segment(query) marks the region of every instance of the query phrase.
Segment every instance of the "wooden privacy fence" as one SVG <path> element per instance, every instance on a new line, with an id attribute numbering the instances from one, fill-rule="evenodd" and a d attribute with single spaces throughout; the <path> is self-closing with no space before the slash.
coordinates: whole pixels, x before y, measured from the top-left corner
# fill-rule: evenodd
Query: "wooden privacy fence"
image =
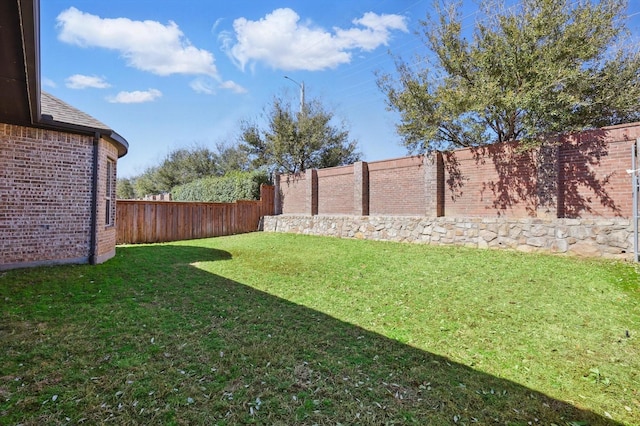
<path id="1" fill-rule="evenodd" d="M 116 217 L 117 231 L 117 244 L 151 243 L 184 240 L 237 234 L 258 231 L 261 217 L 274 214 L 274 186 L 261 185 L 261 199 L 257 201 L 238 201 L 230 203 L 181 202 L 159 201 L 118 200 Z"/>

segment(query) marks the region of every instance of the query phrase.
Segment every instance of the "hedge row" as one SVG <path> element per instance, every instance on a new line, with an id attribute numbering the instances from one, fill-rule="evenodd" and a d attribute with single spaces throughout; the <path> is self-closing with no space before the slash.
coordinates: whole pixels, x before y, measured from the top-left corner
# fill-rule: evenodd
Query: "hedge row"
<path id="1" fill-rule="evenodd" d="M 269 179 L 266 172 L 258 171 L 252 172 L 239 172 L 233 173 L 220 177 L 208 177 L 196 180 L 173 188 L 171 192 L 172 200 L 177 201 L 227 202 L 233 202 L 239 200 L 260 200 L 260 184 L 269 184 Z"/>

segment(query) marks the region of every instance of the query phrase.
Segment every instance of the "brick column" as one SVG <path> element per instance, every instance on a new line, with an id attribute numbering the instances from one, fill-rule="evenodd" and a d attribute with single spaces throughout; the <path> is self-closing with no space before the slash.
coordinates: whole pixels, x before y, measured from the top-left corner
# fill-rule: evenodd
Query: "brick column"
<path id="1" fill-rule="evenodd" d="M 280 185 L 281 174 L 277 172 L 274 176 L 274 208 L 273 215 L 282 215 L 282 197 Z"/>
<path id="2" fill-rule="evenodd" d="M 558 218 L 559 194 L 561 187 L 559 183 L 559 158 L 560 148 L 558 144 L 541 145 L 536 151 L 536 190 L 538 202 L 536 209 L 536 213 L 537 217 L 547 219 Z"/>
<path id="3" fill-rule="evenodd" d="M 369 216 L 369 176 L 367 163 L 361 161 L 354 163 L 354 209 L 353 214 L 357 216 Z"/>
<path id="4" fill-rule="evenodd" d="M 276 187 L 271 185 L 261 184 L 260 187 L 260 215 L 263 216 L 267 215 L 271 216 L 276 214 L 276 192 L 275 194 Z M 278 181 L 275 175 L 274 178 L 274 185 Z"/>
<path id="5" fill-rule="evenodd" d="M 439 217 L 444 216 L 444 195 L 445 191 L 444 184 L 444 164 L 441 152 L 432 152 L 423 156 L 424 176 L 425 204 L 425 215 L 429 217 Z"/>
<path id="6" fill-rule="evenodd" d="M 306 172 L 307 195 L 306 202 L 306 209 L 307 214 L 312 215 L 318 215 L 318 178 L 316 169 L 307 169 Z"/>

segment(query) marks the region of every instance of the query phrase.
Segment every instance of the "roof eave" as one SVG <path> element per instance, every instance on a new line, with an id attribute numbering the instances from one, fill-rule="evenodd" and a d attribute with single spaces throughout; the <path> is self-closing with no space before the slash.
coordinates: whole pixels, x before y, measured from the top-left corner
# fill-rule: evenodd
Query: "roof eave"
<path id="1" fill-rule="evenodd" d="M 35 123 L 39 122 L 41 118 L 40 99 L 41 88 L 40 83 L 40 31 L 39 24 L 40 20 L 39 1 L 27 0 L 19 0 L 18 4 L 20 16 L 22 47 L 23 45 L 23 54 L 26 77 L 27 93 L 31 123 Z"/>
<path id="2" fill-rule="evenodd" d="M 36 124 L 40 127 L 49 129 L 89 135 L 93 135 L 97 134 L 108 139 L 117 147 L 119 159 L 127 154 L 129 146 L 128 141 L 119 134 L 111 129 L 105 128 L 98 128 L 74 124 L 56 121 L 49 115 L 41 115 L 41 120 Z"/>
<path id="3" fill-rule="evenodd" d="M 126 155 L 128 151 L 129 146 L 127 141 L 121 135 L 116 132 L 112 130 L 111 131 L 111 132 L 107 137 L 111 139 L 116 145 L 118 149 L 118 158 L 120 158 Z"/>
<path id="4" fill-rule="evenodd" d="M 42 103 L 41 95 L 40 62 L 40 2 L 36 0 L 15 0 L 18 14 L 20 39 L 15 41 L 22 44 L 22 56 L 24 71 L 22 95 L 26 97 L 26 104 L 20 117 L 15 117 L 15 124 L 28 124 L 38 127 L 84 134 L 93 134 L 98 133 L 112 142 L 117 148 L 119 158 L 127 154 L 129 146 L 128 142 L 119 134 L 111 129 L 105 128 L 98 128 L 55 121 L 51 116 L 43 115 L 41 107 Z"/>

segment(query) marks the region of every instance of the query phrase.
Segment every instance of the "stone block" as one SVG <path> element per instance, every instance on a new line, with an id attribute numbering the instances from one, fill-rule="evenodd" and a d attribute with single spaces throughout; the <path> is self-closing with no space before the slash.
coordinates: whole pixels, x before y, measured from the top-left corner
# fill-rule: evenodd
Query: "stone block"
<path id="1" fill-rule="evenodd" d="M 479 233 L 479 237 L 484 240 L 488 242 L 493 240 L 497 238 L 497 233 L 492 231 L 486 230 L 481 230 Z"/>
<path id="2" fill-rule="evenodd" d="M 530 235 L 533 237 L 541 237 L 549 234 L 549 228 L 547 225 L 543 224 L 537 224 L 533 226 L 532 226 L 530 231 Z"/>
<path id="3" fill-rule="evenodd" d="M 595 257 L 599 256 L 602 252 L 598 246 L 595 242 L 590 243 L 585 241 L 580 241 L 570 246 L 568 252 L 579 256 L 588 257 Z"/>
<path id="4" fill-rule="evenodd" d="M 543 237 L 531 237 L 526 240 L 526 243 L 531 246 L 536 247 L 545 247 L 547 244 L 547 239 Z"/>
<path id="5" fill-rule="evenodd" d="M 591 236 L 592 234 L 590 229 L 584 226 L 572 226 L 569 230 L 569 234 L 570 236 L 575 238 L 578 240 L 583 240 Z"/>
<path id="6" fill-rule="evenodd" d="M 562 239 L 557 239 L 552 243 L 550 248 L 552 252 L 562 253 L 566 253 L 567 252 L 569 248 L 569 244 L 566 240 Z"/>
<path id="7" fill-rule="evenodd" d="M 625 231 L 616 231 L 608 233 L 603 233 L 596 236 L 596 242 L 601 245 L 610 246 L 618 248 L 629 248 L 629 233 Z"/>

